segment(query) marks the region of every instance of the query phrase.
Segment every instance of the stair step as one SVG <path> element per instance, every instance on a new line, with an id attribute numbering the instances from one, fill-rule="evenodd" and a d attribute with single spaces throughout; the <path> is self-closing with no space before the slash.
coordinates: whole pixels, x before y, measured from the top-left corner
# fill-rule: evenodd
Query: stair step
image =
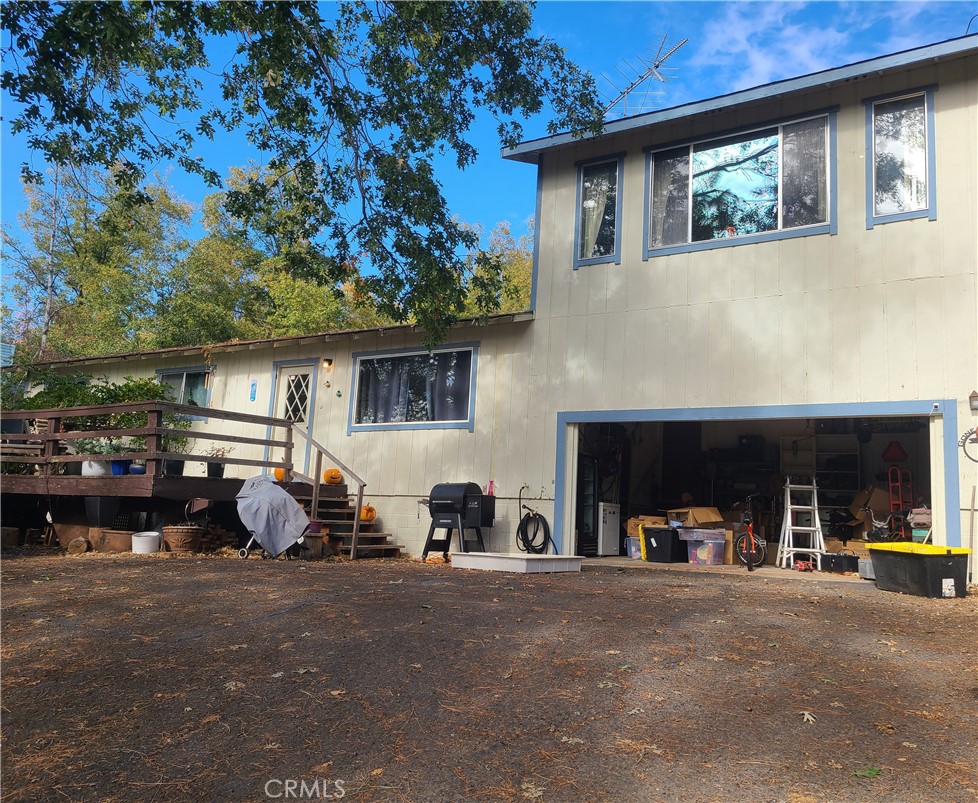
<path id="1" fill-rule="evenodd" d="M 380 541 L 385 541 L 393 536 L 393 533 L 381 532 L 376 533 L 360 533 L 358 539 L 358 543 L 374 543 Z M 348 544 L 352 542 L 352 533 L 330 533 L 327 537 L 331 540 L 342 540 L 343 544 Z"/>
<path id="2" fill-rule="evenodd" d="M 328 528 L 331 533 L 335 533 L 339 532 L 346 533 L 351 533 L 355 523 L 351 521 L 342 521 L 319 518 L 318 521 L 322 521 L 324 527 Z M 361 533 L 373 531 L 376 525 L 372 522 L 361 522 L 360 531 Z"/>

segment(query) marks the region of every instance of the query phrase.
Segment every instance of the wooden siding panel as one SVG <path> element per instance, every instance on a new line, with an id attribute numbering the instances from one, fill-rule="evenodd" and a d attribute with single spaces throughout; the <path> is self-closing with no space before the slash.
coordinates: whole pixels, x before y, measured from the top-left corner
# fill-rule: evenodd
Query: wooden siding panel
<path id="1" fill-rule="evenodd" d="M 858 319 L 862 313 L 858 304 L 858 298 L 849 287 L 834 289 L 829 295 L 829 308 L 823 312 L 830 321 L 831 366 L 832 372 L 831 392 L 828 398 L 832 400 L 841 399 L 858 399 L 860 390 L 859 373 L 859 354 L 855 345 L 858 334 Z"/>
<path id="2" fill-rule="evenodd" d="M 687 347 L 686 362 L 681 374 L 684 378 L 685 391 L 684 406 L 691 407 L 705 406 L 709 400 L 709 356 L 712 344 L 710 334 L 710 305 L 706 303 L 689 305 L 686 329 Z"/>
<path id="3" fill-rule="evenodd" d="M 607 336 L 606 327 L 607 315 L 594 315 L 588 317 L 581 322 L 586 334 L 582 347 L 582 353 L 584 357 L 584 369 L 582 373 L 583 392 L 582 397 L 582 408 L 588 410 L 601 409 L 604 405 L 604 397 L 605 393 L 602 384 L 604 369 L 605 344 Z"/>
<path id="4" fill-rule="evenodd" d="M 755 320 L 755 301 L 752 297 L 733 300 L 730 304 L 730 324 L 727 338 L 730 344 L 728 391 L 727 397 L 731 405 L 751 405 L 755 403 L 756 393 L 755 379 L 756 373 L 756 347 L 757 329 L 761 322 Z"/>
<path id="5" fill-rule="evenodd" d="M 832 306 L 834 293 L 826 288 L 805 293 L 804 300 L 805 311 L 803 320 L 795 323 L 802 325 L 804 344 L 803 348 L 805 369 L 803 401 L 809 403 L 825 402 L 832 398 L 832 385 L 834 361 L 835 356 L 832 347 L 832 333 L 833 327 Z"/>
<path id="6" fill-rule="evenodd" d="M 783 294 L 780 315 L 780 341 L 777 349 L 771 352 L 776 355 L 781 367 L 780 379 L 783 402 L 789 404 L 803 403 L 807 401 L 806 388 L 806 354 L 805 317 L 807 312 L 804 293 Z"/>
<path id="7" fill-rule="evenodd" d="M 690 353 L 687 329 L 691 308 L 686 306 L 673 306 L 665 310 L 666 323 L 662 361 L 664 379 L 662 407 L 683 407 L 687 401 L 687 381 L 686 372 Z"/>

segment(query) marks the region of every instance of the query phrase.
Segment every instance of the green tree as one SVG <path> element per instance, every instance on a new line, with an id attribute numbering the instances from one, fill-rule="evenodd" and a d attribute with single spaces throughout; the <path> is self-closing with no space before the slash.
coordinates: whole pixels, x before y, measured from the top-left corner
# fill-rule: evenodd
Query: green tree
<path id="1" fill-rule="evenodd" d="M 110 174 L 90 169 L 57 169 L 44 184 L 25 184 L 28 208 L 20 217 L 22 235 L 19 239 L 3 232 L 3 256 L 8 269 L 10 291 L 18 312 L 5 320 L 5 335 L 18 345 L 18 353 L 27 361 L 58 357 L 83 356 L 152 347 L 156 344 L 147 328 L 155 297 L 187 246 L 182 234 L 192 211 L 161 184 L 149 184 L 138 191 L 152 203 L 139 203 L 130 192 L 120 191 Z"/>
<path id="2" fill-rule="evenodd" d="M 494 312 L 516 312 L 529 309 L 532 285 L 533 243 L 532 231 L 514 239 L 509 221 L 500 221 L 489 235 L 488 249 L 473 252 L 470 257 L 472 267 L 468 293 L 463 314 L 469 317 L 475 317 Z M 487 308 L 480 306 L 480 300 L 487 296 L 494 299 L 495 303 Z"/>
<path id="3" fill-rule="evenodd" d="M 250 144 L 267 155 L 268 172 L 279 181 L 291 208 L 289 238 L 323 243 L 324 262 L 289 264 L 290 271 L 329 285 L 349 280 L 350 265 L 362 266 L 364 288 L 386 315 L 401 321 L 415 318 L 435 342 L 466 304 L 467 253 L 477 242 L 450 214 L 433 169 L 434 156 L 450 152 L 462 168 L 477 156 L 468 134 L 479 109 L 495 116 L 504 147 L 522 139 L 520 119 L 550 107 L 549 132 L 599 133 L 602 115 L 591 78 L 570 63 L 555 42 L 532 34 L 532 4 L 521 2 L 347 2 L 335 5 L 310 2 L 148 2 L 4 3 L 2 23 L 9 36 L 2 82 L 17 107 L 10 126 L 51 164 L 121 165 L 115 176 L 129 189 L 138 188 L 144 165 L 168 159 L 218 185 L 221 177 L 194 154 L 195 139 L 220 137 L 222 130 L 243 129 Z M 260 218 L 269 201 L 269 184 L 255 179 L 228 193 L 229 210 L 241 219 Z M 208 50 L 231 40 L 234 54 L 211 63 Z M 481 308 L 490 308 L 493 288 L 476 283 Z"/>

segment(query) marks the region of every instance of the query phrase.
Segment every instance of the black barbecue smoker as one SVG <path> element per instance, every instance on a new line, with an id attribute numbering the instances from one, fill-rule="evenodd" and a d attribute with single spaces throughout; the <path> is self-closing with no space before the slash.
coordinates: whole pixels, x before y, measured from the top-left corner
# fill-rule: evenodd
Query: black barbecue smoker
<path id="1" fill-rule="evenodd" d="M 453 531 L 458 529 L 460 550 L 468 553 L 464 530 L 475 529 L 478 551 L 486 552 L 482 534 L 482 527 L 492 527 L 495 513 L 495 497 L 484 494 L 478 484 L 470 483 L 440 483 L 433 487 L 427 500 L 420 500 L 428 507 L 432 520 L 421 558 L 423 563 L 431 550 L 442 550 L 444 558 L 448 560 Z M 444 529 L 448 532 L 441 538 L 434 538 L 436 529 Z"/>

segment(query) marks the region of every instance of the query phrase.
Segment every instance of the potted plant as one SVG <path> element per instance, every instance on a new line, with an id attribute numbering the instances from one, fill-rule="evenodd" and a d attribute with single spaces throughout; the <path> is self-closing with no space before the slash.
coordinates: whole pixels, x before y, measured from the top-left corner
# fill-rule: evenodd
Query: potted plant
<path id="1" fill-rule="evenodd" d="M 95 437 L 91 438 L 81 438 L 73 441 L 72 445 L 75 453 L 80 454 L 104 456 L 113 453 L 114 447 L 110 438 Z M 81 476 L 105 476 L 112 473 L 109 460 L 88 459 L 81 463 Z"/>
<path id="2" fill-rule="evenodd" d="M 210 446 L 203 454 L 206 456 L 216 458 L 224 458 L 234 451 L 234 447 L 228 446 Z M 225 463 L 210 462 L 206 462 L 207 472 L 207 476 L 211 478 L 220 478 L 224 476 L 225 467 Z"/>

